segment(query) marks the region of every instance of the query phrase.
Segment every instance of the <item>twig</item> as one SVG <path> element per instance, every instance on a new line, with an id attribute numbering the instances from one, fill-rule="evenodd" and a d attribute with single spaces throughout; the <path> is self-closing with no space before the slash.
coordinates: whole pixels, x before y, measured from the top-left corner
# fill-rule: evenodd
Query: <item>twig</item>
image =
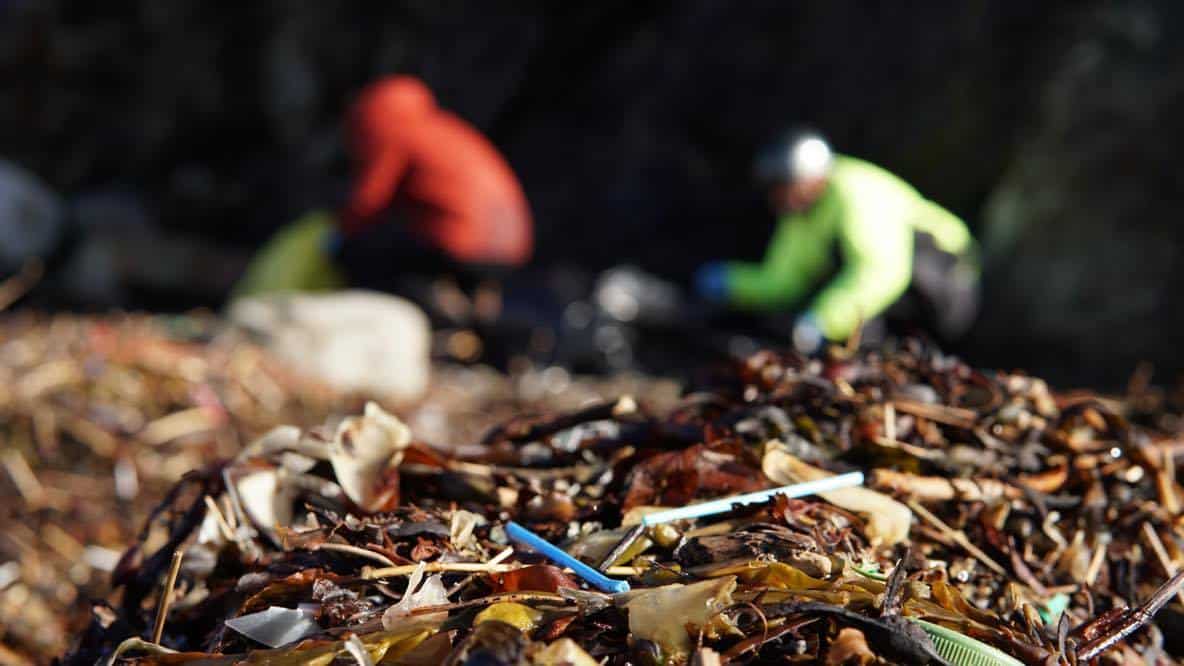
<path id="1" fill-rule="evenodd" d="M 512 546 L 501 551 L 486 563 L 488 565 L 495 565 L 499 564 L 515 552 Z M 446 592 L 446 596 L 450 597 L 461 590 L 473 581 L 475 577 L 470 575 L 461 580 Z"/>
<path id="2" fill-rule="evenodd" d="M 0 282 L 0 311 L 5 310 L 27 293 L 39 282 L 44 273 L 44 265 L 40 259 L 35 258 L 25 261 L 18 273 Z"/>
<path id="3" fill-rule="evenodd" d="M 557 593 L 523 591 L 502 594 L 495 594 L 475 599 L 455 603 L 427 606 L 411 609 L 408 614 L 412 616 L 442 612 L 469 607 L 491 605 L 502 602 L 541 601 L 561 602 L 566 606 L 570 601 Z"/>
<path id="4" fill-rule="evenodd" d="M 943 424 L 962 428 L 968 430 L 974 427 L 977 419 L 977 413 L 972 410 L 942 405 L 925 403 L 896 398 L 890 402 L 896 410 Z"/>
<path id="5" fill-rule="evenodd" d="M 1174 451 L 1169 448 L 1163 448 L 1162 453 L 1163 459 L 1159 470 L 1156 475 L 1157 484 L 1161 497 L 1162 504 L 1171 516 L 1179 515 L 1181 508 L 1179 499 L 1175 490 L 1175 480 Z"/>
<path id="6" fill-rule="evenodd" d="M 753 636 L 740 641 L 725 652 L 722 657 L 725 663 L 730 663 L 746 653 L 757 649 L 770 641 L 776 640 L 785 634 L 798 631 L 807 624 L 817 621 L 819 617 L 813 617 L 805 620 L 805 622 L 785 622 L 783 618 L 775 619 L 773 622 L 784 622 L 780 626 L 772 626 L 772 622 L 767 623 L 770 625 L 761 636 Z"/>
<path id="7" fill-rule="evenodd" d="M 1184 572 L 1179 572 L 1165 583 L 1142 605 L 1123 614 L 1121 621 L 1117 622 L 1101 635 L 1081 645 L 1077 650 L 1077 663 L 1086 663 L 1100 655 L 1121 640 L 1150 622 L 1154 616 L 1171 598 L 1179 593 L 1184 583 Z"/>
<path id="8" fill-rule="evenodd" d="M 1006 576 L 1006 570 L 970 541 L 963 531 L 953 529 L 946 524 L 915 500 L 908 500 L 907 504 L 915 513 L 935 527 L 945 535 L 957 543 L 972 555 L 998 574 Z"/>
<path id="9" fill-rule="evenodd" d="M 880 617 L 884 619 L 899 616 L 901 612 L 903 603 L 902 591 L 907 575 L 907 570 L 904 565 L 910 555 L 907 549 L 904 556 L 897 562 L 887 580 L 880 610 Z"/>
<path id="10" fill-rule="evenodd" d="M 1022 490 L 999 480 L 990 478 L 966 478 L 930 476 L 923 476 L 886 469 L 876 469 L 871 472 L 869 485 L 875 489 L 908 495 L 917 500 L 926 502 L 947 501 L 956 499 L 964 501 L 985 501 L 990 502 L 1002 499 L 1018 499 L 1024 496 Z"/>
<path id="11" fill-rule="evenodd" d="M 113 666 L 119 661 L 123 654 L 135 650 L 146 652 L 153 655 L 164 655 L 177 654 L 177 651 L 161 646 L 157 644 L 148 642 L 138 637 L 131 637 L 120 643 L 105 663 L 105 666 Z"/>
<path id="12" fill-rule="evenodd" d="M 225 513 L 230 519 L 232 525 L 237 525 L 241 521 L 243 525 L 250 526 L 250 520 L 243 508 L 242 501 L 238 494 L 237 483 L 237 479 L 233 477 L 231 472 L 232 466 L 223 467 L 221 474 L 229 505 L 232 510 Z"/>
<path id="13" fill-rule="evenodd" d="M 30 509 L 36 509 L 44 506 L 46 499 L 45 489 L 22 454 L 17 449 L 9 449 L 3 452 L 2 462 L 18 491 Z"/>
<path id="14" fill-rule="evenodd" d="M 941 451 L 934 449 L 929 449 L 901 441 L 884 437 L 879 437 L 874 440 L 879 445 L 886 448 L 898 449 L 917 458 L 925 460 L 936 460 L 945 456 Z"/>
<path id="15" fill-rule="evenodd" d="M 183 557 L 184 553 L 183 549 L 178 549 L 173 553 L 170 567 L 158 606 L 154 625 L 152 643 L 159 645 L 162 635 L 169 608 L 172 602 L 173 590 Z"/>
<path id="16" fill-rule="evenodd" d="M 623 566 L 614 566 L 608 567 L 603 571 L 606 575 L 615 576 L 636 576 L 645 573 L 646 569 L 632 566 L 625 565 Z"/>
<path id="17" fill-rule="evenodd" d="M 1017 545 L 1014 535 L 1008 535 L 1008 554 L 1013 571 L 1020 580 L 1027 585 L 1040 596 L 1046 598 L 1051 596 L 1047 589 L 1034 575 L 1028 565 L 1020 549 Z"/>
<path id="18" fill-rule="evenodd" d="M 608 419 L 624 419 L 637 413 L 640 409 L 632 396 L 625 395 L 616 400 L 599 403 L 580 410 L 541 421 L 512 421 L 489 432 L 483 439 L 482 444 L 490 444 L 501 441 L 519 442 L 540 439 L 581 424 Z"/>
<path id="19" fill-rule="evenodd" d="M 423 564 L 425 573 L 442 572 L 497 573 L 504 573 L 524 567 L 520 564 L 504 564 L 453 562 L 428 562 Z M 369 580 L 390 577 L 407 576 L 413 573 L 420 564 L 392 566 L 377 569 L 367 567 L 363 568 L 362 578 Z"/>
<path id="20" fill-rule="evenodd" d="M 41 540 L 65 559 L 74 562 L 81 561 L 86 547 L 73 536 L 54 523 L 45 523 L 41 529 Z"/>
<path id="21" fill-rule="evenodd" d="M 1168 576 L 1173 577 L 1178 573 L 1178 569 L 1171 560 L 1159 535 L 1152 526 L 1150 522 L 1145 522 L 1142 527 L 1143 535 L 1154 552 L 1159 562 Z M 1184 590 L 1177 593 L 1177 597 L 1183 605 L 1184 603 Z"/>
<path id="22" fill-rule="evenodd" d="M 1104 561 L 1104 557 L 1108 548 L 1108 544 L 1098 539 L 1087 570 L 1085 581 L 1091 587 L 1095 584 Z"/>
<path id="23" fill-rule="evenodd" d="M 387 557 L 379 553 L 363 548 L 346 544 L 329 543 L 325 543 L 312 550 L 325 550 L 349 554 L 370 559 L 379 563 L 387 567 L 396 567 L 395 563 Z"/>
<path id="24" fill-rule="evenodd" d="M 213 428 L 214 424 L 207 409 L 203 407 L 195 407 L 171 413 L 156 419 L 146 424 L 139 434 L 141 440 L 151 446 L 159 446 L 184 436 L 207 431 Z"/>
<path id="25" fill-rule="evenodd" d="M 62 429 L 89 448 L 98 456 L 104 458 L 112 458 L 118 452 L 119 444 L 115 437 L 94 423 L 82 418 L 66 415 L 62 423 Z"/>
<path id="26" fill-rule="evenodd" d="M 596 566 L 597 570 L 604 572 L 608 569 L 630 549 L 633 545 L 644 533 L 646 529 L 644 522 L 640 522 L 628 530 L 618 542 L 602 559 Z"/>
<path id="27" fill-rule="evenodd" d="M 235 514 L 233 501 L 228 492 L 228 494 L 222 496 L 222 509 L 221 513 L 229 526 L 233 531 L 237 530 L 238 525 L 237 518 Z"/>
<path id="28" fill-rule="evenodd" d="M 226 540 L 233 543 L 237 541 L 234 531 L 230 526 L 217 504 L 211 496 L 205 494 L 204 501 L 208 509 L 214 517 L 223 535 Z"/>

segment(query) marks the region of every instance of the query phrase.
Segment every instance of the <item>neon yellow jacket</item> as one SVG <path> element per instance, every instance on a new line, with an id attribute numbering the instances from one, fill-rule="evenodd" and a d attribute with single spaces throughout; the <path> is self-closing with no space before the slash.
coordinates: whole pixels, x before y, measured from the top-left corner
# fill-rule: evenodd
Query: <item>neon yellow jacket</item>
<path id="1" fill-rule="evenodd" d="M 837 156 L 829 185 L 820 200 L 806 213 L 785 215 L 780 220 L 761 263 L 733 262 L 727 264 L 726 283 L 728 300 L 735 305 L 751 309 L 779 309 L 797 307 L 802 299 L 815 291 L 824 277 L 833 273 L 834 248 L 838 247 L 843 263 L 834 278 L 818 292 L 808 308 L 829 340 L 841 340 L 849 336 L 861 322 L 876 317 L 895 302 L 908 288 L 912 274 L 914 231 L 931 233 L 939 249 L 960 255 L 973 252 L 974 241 L 964 223 L 945 209 L 921 196 L 914 188 L 892 174 L 868 162 L 845 156 Z"/>
<path id="2" fill-rule="evenodd" d="M 321 291 L 345 287 L 345 280 L 326 252 L 327 238 L 336 226 L 331 213 L 319 210 L 310 212 L 278 231 L 253 257 L 244 275 L 235 286 L 232 296 L 238 297 L 290 291 Z"/>

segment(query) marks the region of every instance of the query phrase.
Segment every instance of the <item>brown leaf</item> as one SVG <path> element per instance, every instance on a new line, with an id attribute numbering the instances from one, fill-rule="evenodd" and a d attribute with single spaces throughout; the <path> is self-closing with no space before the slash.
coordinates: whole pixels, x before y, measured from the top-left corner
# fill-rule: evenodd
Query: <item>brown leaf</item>
<path id="1" fill-rule="evenodd" d="M 550 565 L 533 565 L 507 572 L 490 575 L 490 582 L 494 593 L 521 591 L 525 590 L 551 592 L 556 592 L 561 588 L 575 589 L 579 587 L 574 580 L 557 567 Z"/>
<path id="2" fill-rule="evenodd" d="M 422 443 L 412 443 L 407 448 L 404 455 L 403 464 L 425 465 L 441 469 L 447 469 L 451 461 Z"/>
<path id="3" fill-rule="evenodd" d="M 425 538 L 421 536 L 417 538 L 417 542 L 410 552 L 409 558 L 414 562 L 421 562 L 432 558 L 439 554 L 443 549 L 437 541 L 429 538 Z"/>
<path id="4" fill-rule="evenodd" d="M 309 568 L 270 583 L 260 591 L 250 597 L 243 603 L 240 614 L 244 614 L 261 610 L 273 605 L 283 606 L 287 605 L 291 606 L 307 600 L 311 593 L 311 586 L 319 579 L 327 580 L 332 583 L 340 585 L 345 583 L 346 578 L 332 573 L 325 572 L 318 568 Z"/>
<path id="5" fill-rule="evenodd" d="M 740 452 L 735 446 L 725 443 L 711 446 L 699 444 L 678 452 L 661 453 L 646 460 L 635 467 L 629 479 L 627 492 L 623 504 L 625 511 L 640 505 L 680 506 L 698 498 L 723 496 L 751 491 L 765 487 L 767 483 L 755 468 L 740 461 Z"/>
<path id="6" fill-rule="evenodd" d="M 552 641 L 557 639 L 565 633 L 567 629 L 574 621 L 580 617 L 579 613 L 560 617 L 551 622 L 545 629 L 540 639 L 544 641 Z"/>

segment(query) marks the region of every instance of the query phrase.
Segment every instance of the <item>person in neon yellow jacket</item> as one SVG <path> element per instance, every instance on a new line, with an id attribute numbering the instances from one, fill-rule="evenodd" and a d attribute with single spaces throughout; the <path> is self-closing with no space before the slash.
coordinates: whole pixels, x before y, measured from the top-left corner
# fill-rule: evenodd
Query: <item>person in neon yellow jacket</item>
<path id="1" fill-rule="evenodd" d="M 762 262 L 713 262 L 702 267 L 696 275 L 697 290 L 707 299 L 750 310 L 802 310 L 793 327 L 793 343 L 804 352 L 816 351 L 824 340 L 839 341 L 848 338 L 862 323 L 873 321 L 905 301 L 912 301 L 913 318 L 924 311 L 929 325 L 943 340 L 957 337 L 969 326 L 977 309 L 977 247 L 966 225 L 950 212 L 922 196 L 902 179 L 866 161 L 833 153 L 825 139 L 814 131 L 798 130 L 771 144 L 756 160 L 757 182 L 766 187 L 771 205 L 780 218 Z"/>

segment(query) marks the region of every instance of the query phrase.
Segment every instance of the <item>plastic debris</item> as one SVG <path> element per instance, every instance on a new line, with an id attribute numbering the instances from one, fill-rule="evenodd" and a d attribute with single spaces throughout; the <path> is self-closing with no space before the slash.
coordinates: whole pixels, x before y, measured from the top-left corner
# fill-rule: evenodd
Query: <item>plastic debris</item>
<path id="1" fill-rule="evenodd" d="M 312 618 L 312 614 L 302 610 L 271 606 L 265 610 L 226 620 L 225 625 L 252 640 L 274 648 L 281 647 L 295 642 L 320 631 L 320 627 Z"/>

